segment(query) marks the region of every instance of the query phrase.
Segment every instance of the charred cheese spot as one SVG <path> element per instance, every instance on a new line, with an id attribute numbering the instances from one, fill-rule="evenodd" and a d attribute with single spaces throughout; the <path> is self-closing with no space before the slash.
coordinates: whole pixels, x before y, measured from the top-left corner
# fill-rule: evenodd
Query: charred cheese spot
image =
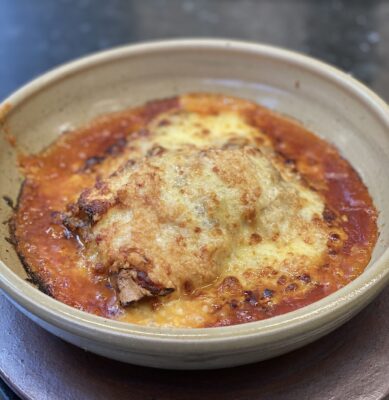
<path id="1" fill-rule="evenodd" d="M 78 131 L 66 134 L 40 155 L 22 158 L 22 166 L 27 177 L 11 227 L 17 250 L 32 273 L 54 297 L 68 304 L 93 313 L 145 325 L 187 327 L 220 326 L 254 321 L 289 311 L 310 303 L 340 288 L 361 273 L 368 262 L 377 237 L 376 211 L 365 187 L 356 173 L 334 148 L 295 123 L 247 101 L 224 96 L 197 94 L 149 104 L 111 116 Z"/>

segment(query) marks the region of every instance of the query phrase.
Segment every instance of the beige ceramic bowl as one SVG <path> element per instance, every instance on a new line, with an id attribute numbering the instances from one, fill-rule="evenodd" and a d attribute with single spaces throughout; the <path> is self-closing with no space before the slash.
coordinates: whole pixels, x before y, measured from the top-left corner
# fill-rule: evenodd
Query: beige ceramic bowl
<path id="1" fill-rule="evenodd" d="M 388 182 L 389 160 L 389 113 L 387 105 L 368 89 L 347 75 L 327 65 L 295 53 L 267 46 L 221 40 L 183 40 L 151 43 L 118 48 L 70 63 L 44 75 L 21 89 L 4 102 L 1 111 L 4 128 L 14 135 L 24 151 L 37 152 L 54 140 L 63 130 L 82 125 L 97 115 L 139 104 L 146 101 L 192 91 L 218 92 L 247 98 L 298 119 L 307 127 L 336 145 L 358 171 L 367 185 L 380 213 L 379 220 L 380 237 L 368 268 L 360 277 L 339 291 L 307 307 L 263 321 L 228 327 L 201 329 L 163 329 L 139 326 L 108 320 L 73 309 L 47 296 L 25 281 L 26 274 L 12 247 L 4 238 L 8 235 L 7 226 L 0 224 L 0 287 L 19 309 L 47 330 L 80 347 L 117 360 L 154 367 L 188 369 L 225 367 L 258 361 L 295 349 L 328 333 L 346 321 L 372 300 L 387 284 L 389 277 L 389 189 Z M 22 181 L 16 166 L 14 152 L 7 142 L 3 131 L 0 135 L 0 194 L 16 199 Z M 10 216 L 10 209 L 2 203 L 0 217 L 3 222 Z"/>

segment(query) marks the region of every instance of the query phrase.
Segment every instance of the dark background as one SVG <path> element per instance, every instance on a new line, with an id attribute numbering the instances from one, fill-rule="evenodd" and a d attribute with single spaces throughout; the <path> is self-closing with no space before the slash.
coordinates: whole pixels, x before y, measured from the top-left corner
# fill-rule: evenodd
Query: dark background
<path id="1" fill-rule="evenodd" d="M 234 38 L 268 43 L 303 52 L 329 62 L 352 74 L 367 84 L 385 98 L 389 100 L 389 54 L 388 50 L 389 34 L 389 0 L 220 0 L 120 0 L 0 0 L 0 100 L 34 77 L 62 63 L 83 55 L 115 46 L 147 40 L 183 37 L 219 37 Z"/>
<path id="2" fill-rule="evenodd" d="M 221 37 L 247 40 L 272 44 L 303 52 L 328 62 L 348 72 L 368 85 L 386 100 L 389 101 L 389 1 L 383 0 L 193 0 L 0 0 L 0 101 L 28 81 L 51 68 L 80 56 L 115 46 L 148 40 L 185 37 Z M 0 398 L 15 398 L 0 380 Z"/>

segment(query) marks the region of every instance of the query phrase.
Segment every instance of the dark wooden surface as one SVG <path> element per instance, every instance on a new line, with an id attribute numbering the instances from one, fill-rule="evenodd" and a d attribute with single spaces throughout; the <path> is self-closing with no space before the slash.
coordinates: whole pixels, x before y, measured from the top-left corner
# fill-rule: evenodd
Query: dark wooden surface
<path id="1" fill-rule="evenodd" d="M 219 399 L 226 400 L 282 399 L 337 400 L 369 400 L 384 399 L 389 393 L 389 287 L 367 308 L 349 322 L 328 336 L 299 350 L 274 359 L 250 365 L 222 370 L 204 371 L 171 371 L 132 366 L 97 356 L 66 343 L 41 329 L 21 314 L 4 296 L 0 296 L 0 374 L 20 396 L 27 399 L 52 400 L 104 399 L 159 400 Z"/>

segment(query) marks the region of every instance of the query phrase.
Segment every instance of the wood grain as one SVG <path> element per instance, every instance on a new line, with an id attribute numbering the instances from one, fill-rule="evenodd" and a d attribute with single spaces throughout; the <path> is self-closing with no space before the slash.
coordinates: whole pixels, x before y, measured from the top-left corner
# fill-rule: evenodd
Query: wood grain
<path id="1" fill-rule="evenodd" d="M 0 373 L 22 398 L 42 400 L 112 399 L 151 400 L 188 400 L 204 398 L 229 400 L 264 399 L 312 400 L 383 399 L 389 394 L 389 287 L 367 308 L 345 325 L 326 337 L 301 349 L 275 359 L 241 367 L 210 371 L 167 371 L 128 365 L 100 357 L 68 344 L 48 333 L 23 316 L 4 296 L 0 296 Z"/>

